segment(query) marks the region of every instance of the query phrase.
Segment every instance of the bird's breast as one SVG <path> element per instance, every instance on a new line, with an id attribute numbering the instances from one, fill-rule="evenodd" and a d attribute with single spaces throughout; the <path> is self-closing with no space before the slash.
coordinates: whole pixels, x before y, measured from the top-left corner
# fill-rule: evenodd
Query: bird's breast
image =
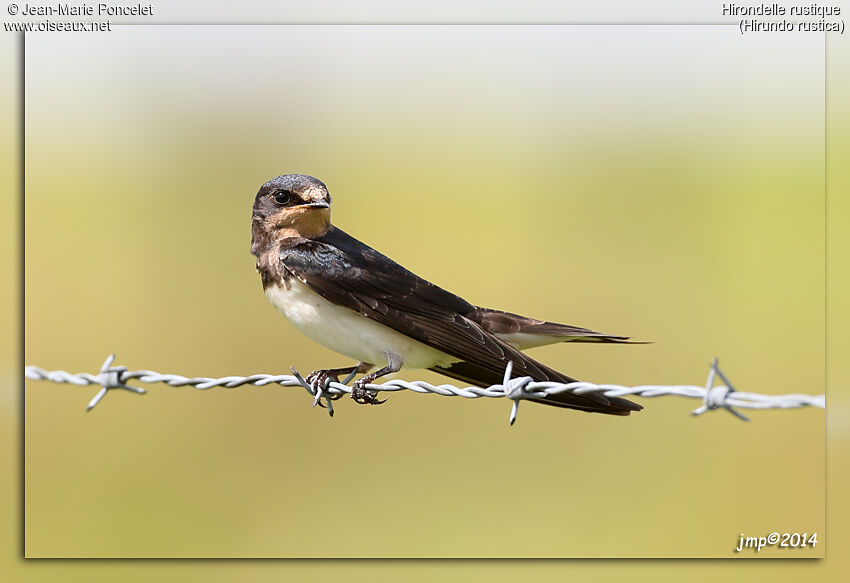
<path id="1" fill-rule="evenodd" d="M 282 313 L 301 332 L 316 342 L 334 351 L 360 361 L 382 366 L 387 362 L 388 353 L 396 354 L 403 359 L 405 368 L 429 368 L 435 366 L 445 366 L 458 360 L 353 310 L 337 305 L 321 296 L 294 276 L 284 281 L 276 282 L 265 287 L 265 292 L 272 305 Z"/>

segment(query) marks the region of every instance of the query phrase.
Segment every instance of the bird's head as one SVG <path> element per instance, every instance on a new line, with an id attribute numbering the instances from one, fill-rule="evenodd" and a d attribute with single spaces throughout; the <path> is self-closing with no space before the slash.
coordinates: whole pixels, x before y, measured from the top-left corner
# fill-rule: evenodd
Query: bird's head
<path id="1" fill-rule="evenodd" d="M 256 254 L 271 242 L 289 237 L 317 237 L 326 233 L 330 228 L 330 207 L 331 197 L 324 183 L 313 177 L 300 174 L 289 174 L 273 178 L 261 186 L 254 200 L 252 222 L 252 253 Z"/>

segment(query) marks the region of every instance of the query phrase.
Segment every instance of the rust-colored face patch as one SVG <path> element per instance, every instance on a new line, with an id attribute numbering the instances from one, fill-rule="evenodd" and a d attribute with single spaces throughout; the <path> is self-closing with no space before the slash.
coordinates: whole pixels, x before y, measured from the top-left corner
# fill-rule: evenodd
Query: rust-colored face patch
<path id="1" fill-rule="evenodd" d="M 300 205 L 282 209 L 271 217 L 270 223 L 274 238 L 279 239 L 291 237 L 298 237 L 311 238 L 320 236 L 326 233 L 330 227 L 330 208 L 315 207 L 307 205 Z"/>

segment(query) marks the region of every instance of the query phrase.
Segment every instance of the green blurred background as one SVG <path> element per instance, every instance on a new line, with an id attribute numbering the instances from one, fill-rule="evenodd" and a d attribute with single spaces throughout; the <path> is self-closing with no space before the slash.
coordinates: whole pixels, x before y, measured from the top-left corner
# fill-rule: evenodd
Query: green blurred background
<path id="1" fill-rule="evenodd" d="M 555 346 L 533 351 L 541 360 L 583 379 L 626 384 L 701 384 L 714 354 L 741 389 L 770 393 L 824 391 L 823 37 L 816 36 L 742 36 L 720 27 L 124 27 L 108 35 L 32 35 L 27 39 L 26 314 L 25 362 L 47 368 L 94 372 L 109 351 L 128 367 L 208 377 L 343 365 L 346 361 L 303 338 L 265 301 L 248 250 L 250 205 L 259 184 L 277 174 L 296 171 L 317 175 L 332 189 L 335 223 L 421 274 L 476 303 L 655 341 L 647 346 Z M 508 404 L 396 393 L 384 407 L 368 408 L 341 401 L 332 421 L 298 390 L 268 388 L 206 391 L 153 386 L 145 397 L 112 393 L 92 414 L 83 414 L 92 389 L 26 383 L 24 549 L 28 557 L 467 557 L 732 557 L 738 534 L 825 530 L 824 413 L 815 410 L 753 413 L 750 425 L 721 412 L 695 420 L 686 414 L 697 404 L 678 399 L 641 400 L 647 410 L 624 420 L 525 405 L 515 428 L 507 427 Z M 824 556 L 826 536 L 814 551 L 762 551 L 759 556 Z M 402 378 L 439 381 L 438 375 L 405 371 Z M 688 567 L 680 563 L 665 571 L 681 577 Z"/>

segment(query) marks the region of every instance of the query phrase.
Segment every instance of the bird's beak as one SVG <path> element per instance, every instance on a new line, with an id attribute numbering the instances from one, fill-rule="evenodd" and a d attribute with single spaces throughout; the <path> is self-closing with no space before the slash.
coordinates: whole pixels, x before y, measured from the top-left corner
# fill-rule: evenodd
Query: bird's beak
<path id="1" fill-rule="evenodd" d="M 309 208 L 318 208 L 320 209 L 329 208 L 328 202 L 322 200 L 318 201 L 314 201 L 310 203 L 304 204 L 298 206 Z"/>

